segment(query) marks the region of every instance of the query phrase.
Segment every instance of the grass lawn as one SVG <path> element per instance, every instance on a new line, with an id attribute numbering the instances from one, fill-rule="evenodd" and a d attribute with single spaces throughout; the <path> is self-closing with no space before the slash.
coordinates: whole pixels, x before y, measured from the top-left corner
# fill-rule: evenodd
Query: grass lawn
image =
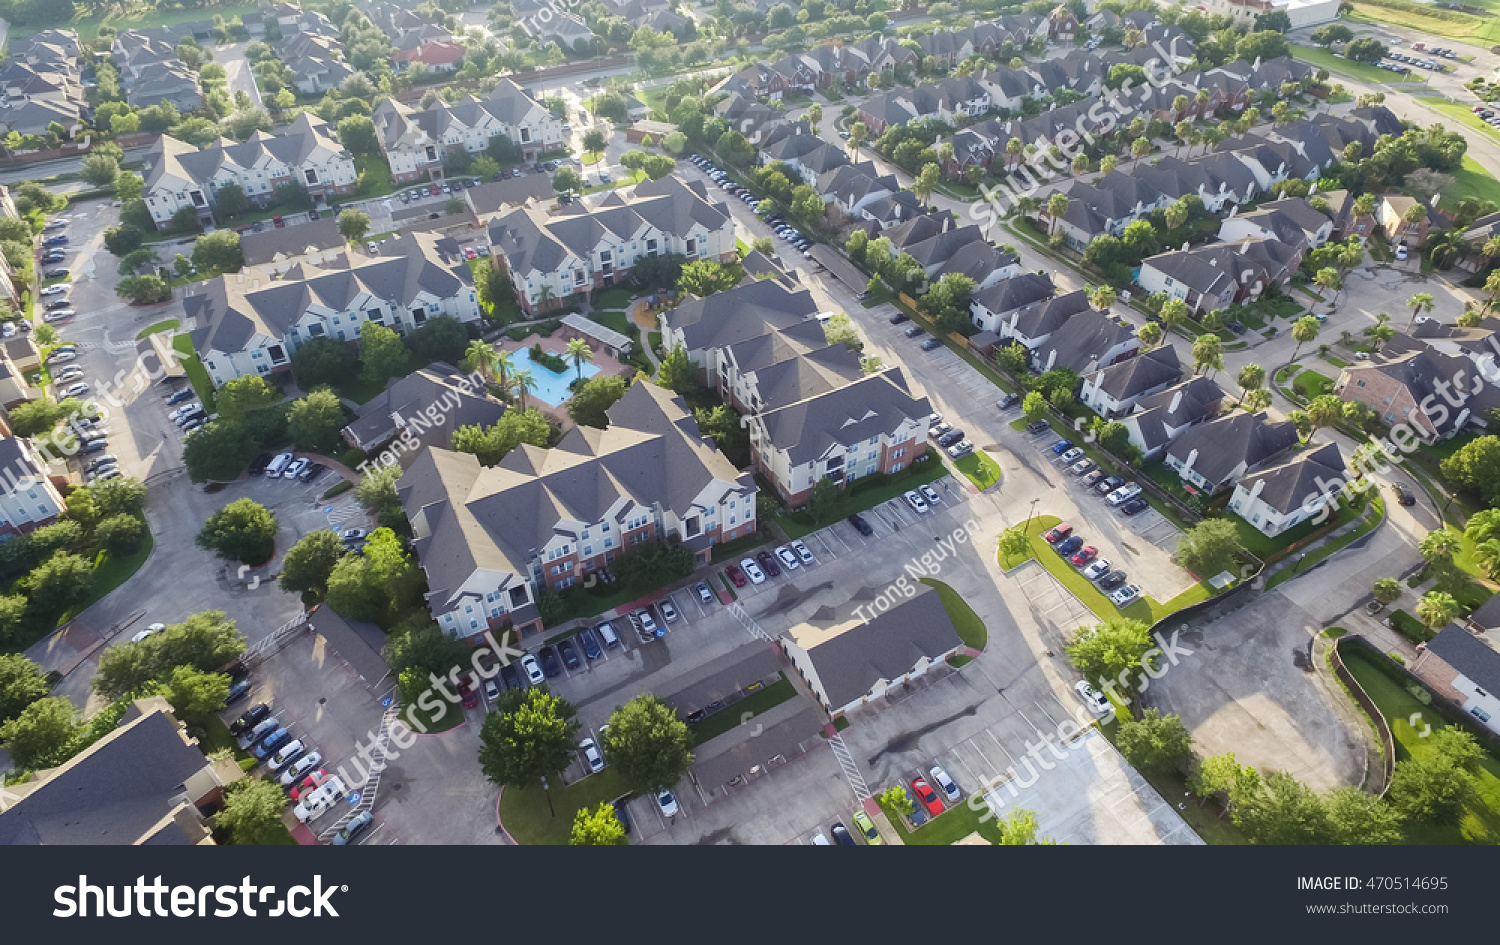
<path id="1" fill-rule="evenodd" d="M 154 546 L 154 539 L 148 525 L 144 533 L 140 547 L 135 554 L 117 558 L 113 557 L 106 551 L 100 551 L 95 559 L 94 586 L 88 597 L 74 608 L 64 614 L 56 626 L 60 626 L 88 607 L 99 601 L 135 574 L 148 558 Z"/>
<path id="2" fill-rule="evenodd" d="M 703 721 L 691 726 L 690 731 L 694 738 L 694 745 L 701 745 L 713 738 L 732 730 L 746 719 L 746 714 L 758 715 L 794 697 L 797 693 L 794 685 L 781 673 L 778 681 L 731 705 L 706 717 Z"/>
<path id="3" fill-rule="evenodd" d="M 179 319 L 167 319 L 148 326 L 140 331 L 136 336 L 136 340 L 140 340 L 145 338 L 150 335 L 164 331 L 171 330 L 176 330 L 180 325 Z"/>
<path id="4" fill-rule="evenodd" d="M 999 482 L 1002 476 L 1000 465 L 980 449 L 954 462 L 953 465 L 967 478 L 983 491 Z"/>
<path id="5" fill-rule="evenodd" d="M 1372 531 L 1380 522 L 1383 517 L 1383 500 L 1377 494 L 1373 499 L 1373 513 L 1356 527 L 1340 537 L 1325 544 L 1316 550 L 1307 554 L 1306 559 L 1297 566 L 1297 573 L 1309 568 L 1347 546 Z M 1268 580 L 1266 586 L 1268 590 L 1294 576 L 1293 569 L 1287 568 L 1277 573 Z M 1348 506 L 1342 506 L 1340 514 L 1342 523 L 1344 512 Z"/>
<path id="6" fill-rule="evenodd" d="M 1340 73 L 1366 81 L 1383 85 L 1396 81 L 1425 81 L 1424 77 L 1414 73 L 1413 76 L 1398 78 L 1396 74 L 1378 68 L 1372 65 L 1354 62 L 1334 56 L 1329 50 L 1292 44 L 1291 48 L 1293 57 L 1328 69 L 1331 72 Z"/>
<path id="7" fill-rule="evenodd" d="M 1486 136 L 1493 140 L 1500 141 L 1500 132 L 1483 121 L 1470 110 L 1470 106 L 1462 102 L 1450 102 L 1444 99 L 1422 97 L 1417 99 L 1422 105 L 1457 121 L 1464 126 L 1481 131 Z M 1446 192 L 1443 197 L 1447 199 L 1454 196 Z"/>
<path id="8" fill-rule="evenodd" d="M 1237 515 L 1224 516 L 1235 524 L 1241 547 L 1267 562 L 1277 560 L 1294 547 L 1306 541 L 1310 535 L 1328 527 L 1330 522 L 1316 523 L 1310 519 L 1274 537 L 1269 537 Z M 1352 520 L 1358 512 L 1341 502 L 1337 515 L 1337 522 L 1341 524 Z"/>
<path id="9" fill-rule="evenodd" d="M 173 348 L 177 352 L 186 374 L 205 409 L 211 414 L 216 411 L 215 398 L 215 390 L 199 358 L 193 350 L 190 334 L 178 334 L 173 339 Z"/>
<path id="10" fill-rule="evenodd" d="M 1332 379 L 1312 369 L 1304 369 L 1294 377 L 1292 387 L 1296 393 L 1306 399 L 1310 400 L 1318 396 L 1331 392 L 1334 383 Z"/>
<path id="11" fill-rule="evenodd" d="M 1422 713 L 1418 723 L 1440 729 L 1448 724 L 1430 707 L 1426 705 L 1373 662 L 1374 658 L 1358 647 L 1346 646 L 1339 651 L 1344 664 L 1384 715 L 1395 739 L 1398 762 L 1422 755 L 1430 742 L 1420 737 L 1410 720 L 1415 713 Z M 1421 844 L 1495 843 L 1500 836 L 1500 760 L 1487 751 L 1474 777 L 1477 799 L 1457 824 L 1408 824 L 1406 830 L 1408 842 Z"/>
<path id="12" fill-rule="evenodd" d="M 946 584 L 933 579 L 923 578 L 920 582 L 935 588 L 960 638 L 966 645 L 976 650 L 983 650 L 987 641 L 987 632 L 983 622 L 959 594 Z"/>
<path id="13" fill-rule="evenodd" d="M 337 392 L 342 396 L 360 404 L 366 403 L 381 393 L 385 388 L 385 382 L 379 382 L 367 377 L 361 372 L 351 381 L 339 387 Z M 407 370 L 402 372 L 402 376 L 411 372 Z"/>
<path id="14" fill-rule="evenodd" d="M 615 309 L 624 310 L 628 304 L 632 293 L 629 289 L 622 287 L 615 287 L 594 294 L 592 298 L 593 305 L 598 309 Z"/>
<path id="15" fill-rule="evenodd" d="M 592 808 L 628 793 L 628 786 L 618 768 L 609 765 L 604 770 L 565 787 L 553 786 L 548 792 L 538 784 L 523 788 L 506 787 L 499 806 L 500 819 L 506 830 L 522 845 L 567 845 L 576 812 L 586 807 Z M 550 793 L 551 809 L 547 802 Z"/>
<path id="16" fill-rule="evenodd" d="M 597 164 L 603 157 L 603 152 L 591 151 L 584 151 L 580 158 L 581 162 L 585 165 Z"/>
<path id="17" fill-rule="evenodd" d="M 1473 197 L 1482 201 L 1492 201 L 1500 205 L 1500 182 L 1473 159 L 1466 156 L 1460 169 L 1449 173 L 1454 177 L 1454 183 L 1444 190 L 1440 204 L 1446 208 L 1450 207 L 1465 197 Z M 1489 125 L 1484 126 L 1493 132 Z"/>
<path id="18" fill-rule="evenodd" d="M 465 720 L 462 706 L 440 699 L 435 703 L 443 710 L 440 717 L 424 709 L 420 703 L 403 707 L 400 716 L 403 721 L 410 725 L 413 730 L 422 734 L 436 734 L 454 729 Z"/>
<path id="19" fill-rule="evenodd" d="M 357 190 L 357 196 L 366 199 L 384 197 L 396 192 L 397 186 L 391 177 L 388 161 L 380 154 L 356 154 L 354 158 L 359 180 L 366 185 Z"/>
<path id="20" fill-rule="evenodd" d="M 930 483 L 949 473 L 941 462 L 930 460 L 926 463 L 914 464 L 898 473 L 887 476 L 872 476 L 859 479 L 840 493 L 838 501 L 826 521 L 819 523 L 807 511 L 793 512 L 776 520 L 788 539 L 797 539 L 854 513 L 863 511 L 888 500 L 899 496 L 923 483 Z"/>
<path id="21" fill-rule="evenodd" d="M 606 191 L 625 186 L 636 184 L 646 180 L 648 176 L 644 171 L 637 170 L 620 179 L 613 180 L 609 183 L 603 183 L 590 187 L 585 188 L 584 193 L 588 194 Z"/>
<path id="22" fill-rule="evenodd" d="M 1421 7 L 1414 3 L 1403 9 L 1394 9 L 1363 3 L 1353 3 L 1354 13 L 1345 15 L 1348 20 L 1391 23 L 1432 34 L 1459 39 L 1493 40 L 1500 37 L 1500 23 L 1494 20 L 1458 14 L 1454 11 L 1443 10 L 1444 15 L 1459 17 L 1452 20 L 1426 15 Z"/>
<path id="23" fill-rule="evenodd" d="M 1206 843 L 1213 845 L 1247 845 L 1249 840 L 1227 815 L 1220 817 L 1221 809 L 1213 802 L 1202 803 L 1196 797 L 1182 801 L 1183 806 L 1178 812 Z M 1163 798 L 1170 802 L 1174 799 L 1181 799 L 1189 793 L 1183 776 L 1175 771 L 1165 773 L 1139 772 Z M 1117 747 L 1118 721 L 1111 720 L 1099 726 L 1102 733 Z"/>
<path id="24" fill-rule="evenodd" d="M 950 845 L 968 836 L 977 830 L 983 838 L 996 845 L 1000 839 L 1000 829 L 992 815 L 981 824 L 981 820 L 989 811 L 987 805 L 981 805 L 981 811 L 976 811 L 969 807 L 966 798 L 955 806 L 949 806 L 946 811 L 915 830 L 909 830 L 904 817 L 887 811 L 888 818 L 906 845 Z"/>
<path id="25" fill-rule="evenodd" d="M 590 313 L 590 319 L 598 323 L 628 336 L 631 332 L 631 321 L 624 311 L 596 311 Z"/>
<path id="26" fill-rule="evenodd" d="M 127 15 L 114 15 L 81 17 L 68 22 L 64 15 L 56 24 L 37 24 L 25 27 L 12 27 L 9 33 L 9 41 L 13 48 L 17 40 L 52 26 L 77 30 L 82 40 L 97 38 L 99 26 L 108 25 L 120 30 L 153 28 L 206 18 L 219 13 L 227 21 L 237 15 L 241 16 L 259 12 L 258 4 L 252 2 L 214 6 L 211 10 L 200 7 L 180 9 L 160 9 L 139 4 L 129 5 L 133 11 Z M 119 9 L 111 4 L 110 9 Z"/>

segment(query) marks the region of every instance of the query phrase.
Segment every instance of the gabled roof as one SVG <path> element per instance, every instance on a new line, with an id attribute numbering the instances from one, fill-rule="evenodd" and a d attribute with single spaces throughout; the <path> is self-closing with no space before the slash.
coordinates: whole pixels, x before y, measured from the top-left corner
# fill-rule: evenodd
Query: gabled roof
<path id="1" fill-rule="evenodd" d="M 1465 629 L 1456 624 L 1450 624 L 1426 644 L 1426 648 L 1456 670 L 1490 693 L 1500 692 L 1500 653 Z"/>
<path id="2" fill-rule="evenodd" d="M 1104 368 L 1097 387 L 1117 401 L 1129 399 L 1155 387 L 1176 382 L 1182 375 L 1182 368 L 1174 346 L 1168 344 Z"/>
<path id="3" fill-rule="evenodd" d="M 1085 290 L 1080 289 L 1063 295 L 1032 302 L 1024 305 L 1014 313 L 1015 333 L 1028 338 L 1035 338 L 1053 333 L 1073 316 L 1090 308 Z"/>
<path id="4" fill-rule="evenodd" d="M 1336 443 L 1331 442 L 1312 450 L 1299 453 L 1287 461 L 1246 476 L 1237 485 L 1248 493 L 1253 493 L 1257 484 L 1263 483 L 1257 499 L 1284 515 L 1311 503 L 1321 502 L 1327 495 L 1329 484 L 1342 484 L 1347 470 Z"/>
<path id="5" fill-rule="evenodd" d="M 768 329 L 787 329 L 805 321 L 818 311 L 817 303 L 808 290 L 790 291 L 774 280 L 756 280 L 704 299 L 691 299 L 663 315 L 664 324 L 683 333 L 685 346 L 690 351 L 728 347 L 739 342 L 765 334 Z"/>
<path id="6" fill-rule="evenodd" d="M 1300 440 L 1292 421 L 1271 421 L 1264 412 L 1250 413 L 1234 411 L 1207 423 L 1192 427 L 1181 435 L 1168 449 L 1168 455 L 1184 462 L 1192 451 L 1197 452 L 1192 468 L 1209 483 L 1221 484 L 1242 462 L 1249 472 L 1297 445 Z"/>
<path id="7" fill-rule="evenodd" d="M 1069 368 L 1082 375 L 1093 367 L 1113 348 L 1136 341 L 1134 327 L 1117 321 L 1103 313 L 1088 308 L 1068 319 L 1036 351 L 1039 363 L 1046 364 L 1050 359 L 1050 369 Z M 1051 359 L 1051 351 L 1056 353 L 1055 361 Z"/>
<path id="8" fill-rule="evenodd" d="M 390 379 L 384 391 L 359 407 L 357 419 L 344 428 L 366 447 L 378 445 L 397 433 L 397 421 L 423 416 L 425 409 L 443 403 L 443 421 L 432 428 L 439 442 L 427 442 L 430 438 L 425 431 L 422 438 L 429 445 L 447 445 L 451 440 L 452 431 L 461 426 L 491 427 L 502 418 L 506 408 L 505 404 L 489 396 L 482 386 L 468 383 L 468 378 L 446 363 L 436 362 L 405 376 Z"/>
<path id="9" fill-rule="evenodd" d="M 1025 306 L 1051 298 L 1056 290 L 1049 276 L 1036 273 L 1024 273 L 1014 278 L 1003 280 L 974 294 L 971 301 L 992 313 L 1002 316 Z"/>
<path id="10" fill-rule="evenodd" d="M 1213 264 L 1207 255 L 1195 250 L 1160 253 L 1143 261 L 1143 267 L 1148 266 L 1170 277 L 1175 281 L 1202 295 L 1219 297 L 1236 283 L 1232 274 Z"/>
<path id="11" fill-rule="evenodd" d="M 905 421 L 928 417 L 932 410 L 926 397 L 912 397 L 900 368 L 891 367 L 877 373 L 864 375 L 841 387 L 786 405 L 763 411 L 758 417 L 766 432 L 769 443 L 787 454 L 791 465 L 796 466 L 821 458 L 832 448 L 850 446 L 895 429 Z"/>

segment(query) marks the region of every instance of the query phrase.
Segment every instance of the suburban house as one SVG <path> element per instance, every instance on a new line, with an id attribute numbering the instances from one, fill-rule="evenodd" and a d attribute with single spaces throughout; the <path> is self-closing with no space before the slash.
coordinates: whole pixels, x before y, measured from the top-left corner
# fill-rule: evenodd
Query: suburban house
<path id="1" fill-rule="evenodd" d="M 1044 208 L 1039 214 L 1045 224 L 1063 234 L 1069 246 L 1081 253 L 1096 237 L 1107 234 L 1119 237 L 1128 224 L 1145 216 L 1166 203 L 1165 196 L 1144 181 L 1115 170 L 1091 184 L 1080 181 L 1072 181 L 1065 192 L 1068 199 L 1067 211 L 1054 220 Z"/>
<path id="2" fill-rule="evenodd" d="M 82 128 L 86 104 L 79 59 L 80 47 L 76 31 L 53 29 L 34 34 L 23 47 L 18 40 L 12 43 L 12 55 L 0 68 L 0 124 L 6 132 L 14 131 L 24 135 L 45 136 L 55 123 L 63 128 L 65 137 L 72 137 Z"/>
<path id="3" fill-rule="evenodd" d="M 681 398 L 651 383 L 636 383 L 607 411 L 608 429 L 574 426 L 553 449 L 523 445 L 511 451 L 496 467 L 483 468 L 475 455 L 434 447 L 421 452 L 398 482 L 398 493 L 413 530 L 415 551 L 428 581 L 427 603 L 434 618 L 450 635 L 469 638 L 511 623 L 522 636 L 543 629 L 535 599 L 542 590 L 560 591 L 584 580 L 621 555 L 647 542 L 682 543 L 701 565 L 711 559 L 713 545 L 755 532 L 756 488 L 752 474 L 735 469 L 700 430 Z"/>
<path id="4" fill-rule="evenodd" d="M 1331 217 L 1315 209 L 1303 197 L 1264 202 L 1254 211 L 1243 214 L 1232 213 L 1220 226 L 1219 238 L 1225 242 L 1233 242 L 1249 238 L 1275 239 L 1295 248 L 1303 249 L 1320 247 L 1333 236 L 1334 224 Z"/>
<path id="5" fill-rule="evenodd" d="M 1161 253 L 1143 260 L 1137 282 L 1148 294 L 1160 293 L 1185 302 L 1189 312 L 1202 314 L 1214 310 L 1226 308 L 1234 302 L 1238 287 L 1233 273 L 1219 267 L 1214 260 L 1195 250 Z"/>
<path id="6" fill-rule="evenodd" d="M 1487 410 L 1500 405 L 1500 389 L 1489 383 L 1477 383 L 1482 373 L 1474 361 L 1462 354 L 1450 355 L 1427 343 L 1399 333 L 1368 361 L 1356 362 L 1343 369 L 1332 391 L 1344 400 L 1365 403 L 1385 424 L 1405 423 L 1426 442 L 1453 436 L 1470 424 L 1484 426 Z"/>
<path id="7" fill-rule="evenodd" d="M 994 332 L 1006 339 L 1013 339 L 1033 349 L 1080 308 L 1069 312 L 1073 302 L 1050 306 L 1040 304 L 1053 299 L 1055 288 L 1050 276 L 1037 273 L 1024 273 L 1003 280 L 972 294 L 970 301 L 971 322 L 980 330 Z M 1029 316 L 1021 325 L 1023 311 Z"/>
<path id="8" fill-rule="evenodd" d="M 454 244 L 423 233 L 409 233 L 385 242 L 378 257 L 352 256 L 324 269 L 305 262 L 293 266 L 279 279 L 264 283 L 245 272 L 220 276 L 197 287 L 181 300 L 185 317 L 192 320 L 192 344 L 216 386 L 238 377 L 289 370 L 291 354 L 304 342 L 321 337 L 356 343 L 363 322 L 369 320 L 406 335 L 421 327 L 430 316 L 449 315 L 463 322 L 475 322 L 481 317 L 471 273 Z"/>
<path id="9" fill-rule="evenodd" d="M 35 845 L 214 845 L 203 819 L 221 810 L 224 791 L 245 775 L 233 759 L 210 761 L 174 715 L 165 698 L 154 696 L 133 701 L 117 727 L 60 766 L 31 774 L 30 779 L 6 787 L 7 803 L 0 807 L 0 846 Z"/>
<path id="10" fill-rule="evenodd" d="M 1067 319 L 1048 339 L 1031 350 L 1031 365 L 1039 374 L 1065 367 L 1081 375 L 1089 374 L 1135 355 L 1141 347 L 1132 324 L 1089 308 Z"/>
<path id="11" fill-rule="evenodd" d="M 507 404 L 489 395 L 482 381 L 461 373 L 446 363 L 436 362 L 403 377 L 391 378 L 383 392 L 359 407 L 357 418 L 343 429 L 343 436 L 350 445 L 372 455 L 398 435 L 403 441 L 420 443 L 424 446 L 446 447 L 451 444 L 453 431 L 462 426 L 490 427 L 501 420 Z M 415 458 L 412 450 L 400 454 L 403 459 Z"/>
<path id="12" fill-rule="evenodd" d="M 1450 700 L 1493 732 L 1500 733 L 1500 655 L 1485 632 L 1498 626 L 1496 598 L 1492 597 L 1468 618 L 1470 628 L 1452 622 L 1426 644 L 1411 669 L 1422 681 Z"/>
<path id="13" fill-rule="evenodd" d="M 830 717 L 836 718 L 899 689 L 965 648 L 936 589 L 919 585 L 917 594 L 865 620 L 861 608 L 868 608 L 873 593 L 865 589 L 868 598 L 857 596 L 839 607 L 821 607 L 807 621 L 792 627 L 776 641 Z"/>
<path id="14" fill-rule="evenodd" d="M 263 207 L 269 204 L 279 186 L 292 183 L 305 187 L 314 200 L 320 201 L 330 196 L 354 192 L 358 174 L 351 154 L 339 142 L 332 126 L 304 112 L 279 137 L 258 132 L 239 145 L 221 138 L 202 151 L 165 134 L 159 138 L 146 158 L 147 166 L 142 194 L 158 228 L 168 228 L 176 213 L 187 207 L 197 212 L 200 222 L 212 223 L 218 189 L 231 185 L 239 186 L 251 203 Z"/>
<path id="15" fill-rule="evenodd" d="M 1375 214 L 1377 222 L 1383 229 L 1388 239 L 1405 243 L 1412 248 L 1418 248 L 1424 245 L 1428 231 L 1433 224 L 1431 208 L 1425 202 L 1400 194 L 1384 194 L 1376 201 Z M 1416 218 L 1409 221 L 1408 214 Z"/>
<path id="16" fill-rule="evenodd" d="M 1292 421 L 1271 421 L 1265 412 L 1252 413 L 1234 411 L 1183 432 L 1168 448 L 1164 464 L 1177 473 L 1189 491 L 1211 496 L 1229 487 L 1242 477 L 1276 463 L 1301 442 Z"/>
<path id="17" fill-rule="evenodd" d="M 608 288 L 623 279 L 638 259 L 670 254 L 725 263 L 738 260 L 733 221 L 724 202 L 711 200 L 703 182 L 686 183 L 674 175 L 579 200 L 554 212 L 545 206 L 531 202 L 490 222 L 489 239 L 495 264 L 511 276 L 521 308 L 530 315 L 576 294 L 588 296 L 595 288 Z"/>
<path id="18" fill-rule="evenodd" d="M 1337 445 L 1331 442 L 1315 449 L 1297 454 L 1287 461 L 1248 475 L 1237 481 L 1227 507 L 1269 537 L 1274 537 L 1319 514 L 1326 506 L 1331 509 L 1337 502 L 1345 481 L 1347 470 Z"/>
<path id="19" fill-rule="evenodd" d="M 1147 460 L 1155 458 L 1183 433 L 1194 425 L 1206 422 L 1217 415 L 1225 397 L 1224 392 L 1207 376 L 1197 375 L 1155 394 L 1142 397 L 1137 401 L 1135 412 L 1123 418 L 1131 444 L 1138 448 Z"/>
<path id="20" fill-rule="evenodd" d="M 1101 369 L 1083 378 L 1078 400 L 1105 419 L 1114 419 L 1131 412 L 1140 399 L 1160 392 L 1181 380 L 1183 373 L 1182 367 L 1174 347 L 1170 343 Z"/>
<path id="21" fill-rule="evenodd" d="M 119 71 L 121 84 L 129 104 L 138 108 L 146 108 L 163 101 L 169 101 L 185 114 L 201 107 L 203 99 L 197 74 L 178 58 L 175 49 L 180 38 L 165 30 L 126 30 L 116 34 L 111 47 L 110 58 Z"/>
<path id="22" fill-rule="evenodd" d="M 828 345 L 810 291 L 788 289 L 774 279 L 753 282 L 703 300 L 694 299 L 662 315 L 664 348 L 682 347 L 724 399 L 747 419 L 755 469 L 774 484 L 780 497 L 794 508 L 805 504 L 818 480 L 829 477 L 841 485 L 861 477 L 900 471 L 926 452 L 924 434 L 931 409 L 926 399 L 912 396 L 899 369 L 890 368 L 871 375 L 863 372 L 859 355 L 840 344 Z"/>
<path id="23" fill-rule="evenodd" d="M 411 49 L 431 41 L 451 41 L 453 37 L 447 30 L 430 18 L 387 0 L 373 0 L 358 5 L 357 9 L 370 19 L 371 23 L 385 33 L 397 50 Z"/>
<path id="24" fill-rule="evenodd" d="M 66 508 L 65 501 L 48 476 L 47 466 L 27 439 L 10 435 L 0 438 L 0 540 L 53 523 Z"/>
<path id="25" fill-rule="evenodd" d="M 397 65 L 398 70 L 408 70 L 416 63 L 434 72 L 450 73 L 457 70 L 467 51 L 462 44 L 449 41 L 429 41 L 410 49 L 398 51 L 392 58 Z"/>
<path id="26" fill-rule="evenodd" d="M 334 31 L 331 35 L 315 32 L 294 32 L 272 46 L 276 54 L 293 73 L 293 85 L 304 94 L 315 95 L 337 86 L 355 71 L 343 61 L 343 49 L 338 32 Z"/>

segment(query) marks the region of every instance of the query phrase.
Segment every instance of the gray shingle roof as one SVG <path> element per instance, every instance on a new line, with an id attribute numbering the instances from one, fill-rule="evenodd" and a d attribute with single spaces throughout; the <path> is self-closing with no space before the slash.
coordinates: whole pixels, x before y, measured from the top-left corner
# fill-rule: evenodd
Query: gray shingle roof
<path id="1" fill-rule="evenodd" d="M 1500 692 L 1500 653 L 1457 624 L 1450 624 L 1428 643 L 1426 648 L 1481 687 L 1492 693 Z"/>
<path id="2" fill-rule="evenodd" d="M 1253 491 L 1258 483 L 1264 483 L 1258 495 L 1260 500 L 1282 514 L 1287 514 L 1311 501 L 1320 501 L 1327 493 L 1327 484 L 1340 485 L 1346 474 L 1346 467 L 1337 445 L 1331 442 L 1316 449 L 1298 454 L 1285 462 L 1246 476 L 1238 484 L 1247 491 Z M 1326 484 L 1320 488 L 1319 480 Z"/>
<path id="3" fill-rule="evenodd" d="M 1164 345 L 1153 350 L 1114 364 L 1103 370 L 1103 379 L 1098 387 L 1116 400 L 1128 399 L 1154 387 L 1174 382 L 1182 377 L 1182 369 L 1175 348 L 1170 345 Z"/>
<path id="4" fill-rule="evenodd" d="M 1184 462 L 1193 451 L 1198 452 L 1191 467 L 1209 484 L 1222 485 L 1242 462 L 1249 473 L 1294 447 L 1299 441 L 1294 424 L 1290 421 L 1272 422 L 1263 411 L 1253 414 L 1236 411 L 1207 423 L 1196 426 L 1183 433 L 1168 449 L 1168 455 Z"/>
<path id="5" fill-rule="evenodd" d="M 786 453 L 792 465 L 800 465 L 823 456 L 831 447 L 852 445 L 895 429 L 908 419 L 928 417 L 932 411 L 926 397 L 916 398 L 910 394 L 901 370 L 893 367 L 875 374 L 865 375 L 842 387 L 793 403 L 766 410 L 758 416 L 771 444 Z"/>

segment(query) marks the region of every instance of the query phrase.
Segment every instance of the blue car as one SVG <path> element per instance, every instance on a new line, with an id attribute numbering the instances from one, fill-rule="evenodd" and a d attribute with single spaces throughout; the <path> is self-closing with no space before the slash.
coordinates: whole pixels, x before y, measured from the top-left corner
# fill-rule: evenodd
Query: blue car
<path id="1" fill-rule="evenodd" d="M 57 235 L 46 238 L 43 242 L 43 245 L 63 245 L 69 242 L 68 236 L 64 235 Z"/>
<path id="2" fill-rule="evenodd" d="M 1051 447 L 1051 451 L 1055 454 L 1061 454 L 1073 447 L 1072 441 L 1065 439 L 1061 439 Z"/>
<path id="3" fill-rule="evenodd" d="M 283 743 L 291 736 L 286 728 L 280 728 L 269 735 L 252 749 L 253 754 L 260 759 L 264 759 L 270 756 Z"/>
<path id="4" fill-rule="evenodd" d="M 1054 547 L 1057 553 L 1064 556 L 1070 556 L 1083 546 L 1083 538 L 1079 536 L 1074 536 L 1066 539 Z"/>

